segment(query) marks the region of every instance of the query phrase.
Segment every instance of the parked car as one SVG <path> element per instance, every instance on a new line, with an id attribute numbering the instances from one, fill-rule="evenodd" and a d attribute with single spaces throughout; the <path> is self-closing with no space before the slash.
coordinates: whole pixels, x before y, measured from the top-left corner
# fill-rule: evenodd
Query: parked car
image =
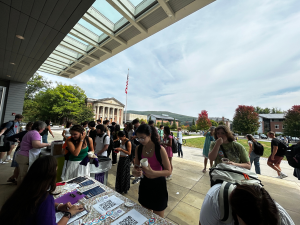
<path id="1" fill-rule="evenodd" d="M 259 135 L 254 135 L 253 138 L 255 139 L 259 139 Z"/>
<path id="2" fill-rule="evenodd" d="M 262 139 L 267 139 L 268 138 L 265 134 L 261 134 L 260 137 Z"/>
<path id="3" fill-rule="evenodd" d="M 295 137 L 292 137 L 292 140 L 295 141 L 299 141 L 299 138 Z"/>

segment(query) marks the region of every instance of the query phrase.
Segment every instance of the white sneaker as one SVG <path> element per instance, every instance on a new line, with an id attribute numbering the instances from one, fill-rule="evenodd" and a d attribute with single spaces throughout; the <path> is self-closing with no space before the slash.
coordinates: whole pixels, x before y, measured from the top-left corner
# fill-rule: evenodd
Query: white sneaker
<path id="1" fill-rule="evenodd" d="M 281 172 L 280 176 L 281 178 L 282 179 L 288 177 L 287 175 Z"/>
<path id="2" fill-rule="evenodd" d="M 3 162 L 0 162 L 0 164 L 4 164 L 9 163 L 5 161 L 1 161 Z"/>
<path id="3" fill-rule="evenodd" d="M 282 179 L 282 177 L 280 176 L 276 176 L 278 177 L 273 177 L 275 178 Z"/>

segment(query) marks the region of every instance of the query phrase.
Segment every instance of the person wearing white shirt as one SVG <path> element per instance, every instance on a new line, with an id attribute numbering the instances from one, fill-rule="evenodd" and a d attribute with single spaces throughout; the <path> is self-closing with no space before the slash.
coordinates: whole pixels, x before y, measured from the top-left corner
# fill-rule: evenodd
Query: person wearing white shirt
<path id="1" fill-rule="evenodd" d="M 105 133 L 106 127 L 105 129 L 104 125 L 101 124 L 96 126 L 97 135 L 95 139 L 95 154 L 98 156 L 106 156 L 107 158 L 107 152 L 110 142 L 110 137 Z"/>
<path id="2" fill-rule="evenodd" d="M 181 128 L 176 129 L 178 130 L 177 134 L 178 146 L 178 157 L 180 157 L 180 153 L 181 153 L 181 157 L 183 157 L 182 146 L 182 135 Z"/>
<path id="3" fill-rule="evenodd" d="M 259 186 L 255 185 L 237 185 L 235 189 L 231 193 L 229 199 L 229 203 L 232 210 L 233 217 L 232 221 L 228 221 L 228 223 L 223 223 L 221 220 L 221 213 L 219 201 L 219 195 L 221 187 L 221 184 L 216 184 L 208 191 L 202 205 L 200 213 L 199 225 L 233 225 L 237 224 L 242 225 L 262 224 L 271 225 L 275 224 L 288 225 L 295 225 L 293 221 L 285 209 L 272 199 L 268 192 L 263 188 Z"/>

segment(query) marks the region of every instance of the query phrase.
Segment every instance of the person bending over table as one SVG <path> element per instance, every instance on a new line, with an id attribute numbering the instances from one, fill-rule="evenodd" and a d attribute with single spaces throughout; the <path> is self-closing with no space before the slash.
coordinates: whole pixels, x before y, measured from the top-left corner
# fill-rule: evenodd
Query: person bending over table
<path id="1" fill-rule="evenodd" d="M 86 134 L 85 130 L 82 126 L 78 125 L 74 125 L 71 129 L 70 127 L 71 138 L 66 140 L 67 145 L 68 149 L 68 153 L 64 179 L 67 180 L 80 176 L 90 176 L 90 166 L 89 161 L 86 166 L 84 165 L 80 165 L 80 163 L 84 158 L 88 156 L 88 151 L 94 151 L 92 138 L 86 136 Z"/>
<path id="2" fill-rule="evenodd" d="M 10 225 L 66 225 L 70 217 L 84 210 L 84 209 L 80 204 L 79 206 L 73 205 L 69 202 L 64 204 L 55 203 L 53 197 L 56 187 L 56 178 L 57 162 L 55 157 L 51 156 L 45 156 L 37 159 L 31 166 L 23 181 L 4 204 L 0 212 L 0 218 L 1 224 Z M 56 211 L 60 211 L 65 212 L 63 217 L 57 224 L 55 215 Z"/>
<path id="3" fill-rule="evenodd" d="M 250 170 L 251 168 L 250 160 L 247 152 L 243 145 L 239 143 L 234 141 L 235 140 L 231 132 L 228 127 L 224 125 L 219 125 L 215 130 L 214 136 L 216 141 L 212 142 L 210 146 L 210 151 L 208 155 L 209 159 L 209 160 L 214 161 L 214 167 L 218 165 L 220 163 L 222 163 L 222 158 L 226 158 L 229 160 L 228 164 L 245 168 Z"/>
<path id="4" fill-rule="evenodd" d="M 141 180 L 139 188 L 139 196 L 138 200 L 141 205 L 146 208 L 152 210 L 156 214 L 164 218 L 164 211 L 167 207 L 168 201 L 168 194 L 166 181 L 166 177 L 171 175 L 171 167 L 169 159 L 165 148 L 161 146 L 158 138 L 158 134 L 155 127 L 150 126 L 146 124 L 143 124 L 138 127 L 136 131 L 138 141 L 142 144 L 136 147 L 135 156 L 135 166 L 133 169 L 132 174 L 136 177 L 141 177 L 143 173 L 143 177 Z M 144 167 L 140 168 L 140 160 L 147 157 L 148 161 L 148 167 Z"/>
<path id="5" fill-rule="evenodd" d="M 18 163 L 19 167 L 19 175 L 17 181 L 17 185 L 21 184 L 22 181 L 32 163 L 39 157 L 40 149 L 44 147 L 51 146 L 51 144 L 45 143 L 41 143 L 41 138 L 40 133 L 45 129 L 46 125 L 43 121 L 36 121 L 32 126 L 31 130 L 26 133 L 23 138 L 21 143 L 20 144 L 20 149 L 16 154 L 16 162 Z"/>

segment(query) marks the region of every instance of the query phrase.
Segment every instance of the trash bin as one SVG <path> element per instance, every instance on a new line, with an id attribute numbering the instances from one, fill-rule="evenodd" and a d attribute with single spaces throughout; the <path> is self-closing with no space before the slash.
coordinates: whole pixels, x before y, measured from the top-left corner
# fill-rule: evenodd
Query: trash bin
<path id="1" fill-rule="evenodd" d="M 99 166 L 97 167 L 96 168 L 94 164 L 90 164 L 90 176 L 94 178 L 100 182 L 105 185 L 107 185 L 108 173 L 109 170 L 111 169 L 112 165 L 111 159 L 107 157 L 103 156 L 98 156 Z"/>

